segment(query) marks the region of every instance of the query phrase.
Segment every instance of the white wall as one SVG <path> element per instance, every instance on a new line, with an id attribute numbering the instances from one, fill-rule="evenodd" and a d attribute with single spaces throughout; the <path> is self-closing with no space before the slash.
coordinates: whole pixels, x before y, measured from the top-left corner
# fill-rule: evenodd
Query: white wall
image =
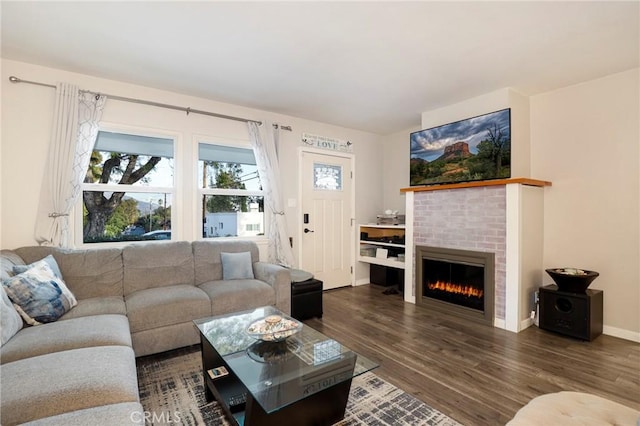
<path id="1" fill-rule="evenodd" d="M 563 267 L 576 267 L 599 271 L 600 275 L 590 287 L 604 291 L 604 333 L 640 341 L 640 240 L 639 236 L 640 204 L 639 146 L 640 142 L 640 68 L 531 97 L 531 147 L 533 176 L 552 181 L 554 185 L 545 191 L 544 268 Z M 545 274 L 546 282 L 552 282 Z"/>
<path id="2" fill-rule="evenodd" d="M 383 209 L 397 210 L 403 214 L 405 213 L 406 195 L 400 192 L 400 188 L 405 188 L 409 186 L 410 133 L 421 130 L 421 126 L 417 125 L 416 126 L 384 137 L 383 150 L 383 171 L 384 169 L 383 184 L 384 195 L 383 202 Z"/>
<path id="3" fill-rule="evenodd" d="M 49 88 L 25 84 L 14 84 L 7 81 L 11 74 L 23 79 L 55 84 L 58 80 L 73 83 L 85 89 L 116 95 L 143 99 L 259 120 L 268 120 L 292 126 L 293 132 L 282 131 L 280 144 L 282 177 L 285 202 L 293 199 L 295 205 L 286 208 L 290 234 L 297 245 L 300 233 L 297 214 L 298 192 L 298 148 L 301 144 L 301 133 L 306 132 L 351 141 L 354 145 L 356 192 L 356 222 L 366 220 L 375 215 L 382 206 L 381 175 L 381 137 L 374 134 L 318 122 L 213 101 L 116 81 L 13 61 L 2 60 L 2 107 L 1 188 L 2 198 L 0 247 L 9 248 L 36 244 L 33 237 L 38 198 L 42 181 L 52 117 L 55 90 Z M 103 122 L 169 132 L 178 135 L 179 154 L 195 158 L 197 151 L 195 144 L 196 135 L 207 136 L 211 140 L 248 140 L 248 134 L 244 123 L 169 110 L 113 100 L 107 102 L 103 116 Z M 202 225 L 195 207 L 197 203 L 195 187 L 197 179 L 195 170 L 180 170 L 177 175 L 178 197 L 186 208 L 176 213 L 180 216 L 172 224 L 177 238 L 187 240 L 197 239 Z"/>

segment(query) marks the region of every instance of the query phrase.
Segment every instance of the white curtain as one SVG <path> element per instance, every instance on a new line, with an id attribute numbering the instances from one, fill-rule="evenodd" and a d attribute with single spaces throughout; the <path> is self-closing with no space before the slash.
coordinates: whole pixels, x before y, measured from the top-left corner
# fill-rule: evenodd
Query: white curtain
<path id="1" fill-rule="evenodd" d="M 295 266 L 295 259 L 289 242 L 285 215 L 283 205 L 279 166 L 276 151 L 276 140 L 278 136 L 279 130 L 273 128 L 272 124 L 265 122 L 260 126 L 254 122 L 247 122 L 251 142 L 255 155 L 258 170 L 265 195 L 266 218 L 269 222 L 268 231 L 269 250 L 268 251 L 269 261 L 291 268 Z"/>
<path id="2" fill-rule="evenodd" d="M 35 237 L 38 244 L 65 247 L 70 246 L 69 215 L 81 191 L 81 185 L 84 179 L 98 131 L 98 124 L 106 101 L 105 97 L 86 92 L 80 92 L 77 86 L 65 83 L 59 83 L 56 88 L 56 95 L 52 129 L 47 162 L 45 166 L 36 226 Z"/>

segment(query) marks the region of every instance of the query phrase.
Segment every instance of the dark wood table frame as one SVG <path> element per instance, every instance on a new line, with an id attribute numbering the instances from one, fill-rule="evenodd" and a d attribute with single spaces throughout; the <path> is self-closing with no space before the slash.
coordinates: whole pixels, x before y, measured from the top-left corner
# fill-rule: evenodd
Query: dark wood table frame
<path id="1" fill-rule="evenodd" d="M 201 333 L 203 374 L 207 402 L 215 399 L 220 403 L 229 419 L 233 419 L 238 425 L 251 426 L 279 426 L 287 424 L 296 425 L 331 425 L 343 419 L 345 412 L 352 380 L 350 379 L 333 383 L 330 377 L 319 377 L 315 384 L 320 390 L 294 403 L 290 404 L 275 412 L 267 413 L 240 381 L 230 367 L 212 346 L 210 342 Z M 232 412 L 229 405 L 230 397 L 246 392 L 246 405 L 244 411 Z M 221 366 L 225 366 L 229 372 L 228 376 L 212 380 L 206 371 Z"/>

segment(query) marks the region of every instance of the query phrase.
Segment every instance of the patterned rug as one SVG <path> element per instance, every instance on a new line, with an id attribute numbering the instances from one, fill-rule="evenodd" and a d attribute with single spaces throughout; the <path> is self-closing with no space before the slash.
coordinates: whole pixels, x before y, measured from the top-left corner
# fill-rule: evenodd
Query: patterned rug
<path id="1" fill-rule="evenodd" d="M 207 403 L 205 399 L 202 376 L 201 356 L 199 346 L 186 348 L 137 359 L 137 367 L 140 397 L 149 425 L 165 424 L 231 426 L 217 402 Z M 355 378 L 352 383 L 345 418 L 336 426 L 385 425 L 422 425 L 457 426 L 459 423 L 371 373 L 367 373 Z"/>

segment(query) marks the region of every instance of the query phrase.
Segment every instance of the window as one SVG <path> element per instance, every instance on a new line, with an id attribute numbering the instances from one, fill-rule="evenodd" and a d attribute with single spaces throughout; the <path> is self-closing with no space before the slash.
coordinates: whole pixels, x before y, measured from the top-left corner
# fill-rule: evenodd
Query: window
<path id="1" fill-rule="evenodd" d="M 157 137 L 105 131 L 99 132 L 83 186 L 83 221 L 82 242 L 88 243 L 142 240 L 171 239 L 171 209 L 174 192 L 174 140 L 166 137 Z"/>
<path id="2" fill-rule="evenodd" d="M 262 235 L 261 231 L 264 225 L 264 199 L 253 150 L 248 148 L 207 143 L 199 143 L 199 166 L 198 170 L 200 183 L 202 206 L 202 235 L 205 238 L 242 236 L 241 237 Z M 249 230 L 248 224 L 252 224 Z"/>
<path id="3" fill-rule="evenodd" d="M 318 190 L 342 190 L 342 167 L 340 166 L 318 163 L 314 163 L 314 189 Z"/>
<path id="4" fill-rule="evenodd" d="M 262 226 L 258 223 L 254 224 L 246 224 L 246 226 L 245 228 L 247 232 L 260 232 L 261 227 Z"/>

